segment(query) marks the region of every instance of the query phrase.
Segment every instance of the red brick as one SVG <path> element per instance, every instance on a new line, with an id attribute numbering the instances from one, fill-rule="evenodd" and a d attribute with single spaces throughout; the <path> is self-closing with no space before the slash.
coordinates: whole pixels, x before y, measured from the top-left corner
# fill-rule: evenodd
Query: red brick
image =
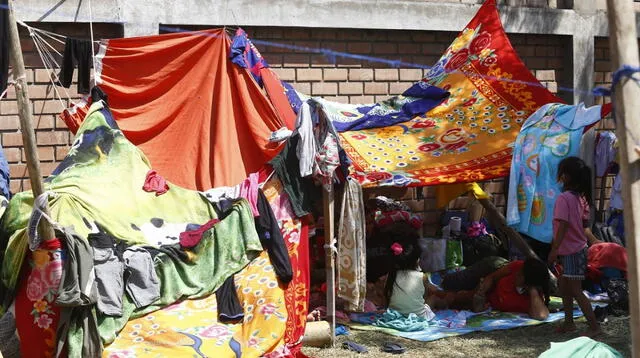
<path id="1" fill-rule="evenodd" d="M 354 104 L 370 104 L 374 103 L 374 97 L 372 96 L 350 96 L 349 99 L 349 103 Z"/>
<path id="2" fill-rule="evenodd" d="M 21 161 L 21 152 L 20 148 L 3 148 L 5 157 L 9 163 L 16 163 Z"/>
<path id="3" fill-rule="evenodd" d="M 416 32 L 412 32 L 411 36 L 412 40 L 416 43 L 434 42 L 436 38 L 435 34 L 433 33 L 428 32 L 424 31 L 414 31 Z"/>
<path id="4" fill-rule="evenodd" d="M 311 33 L 310 29 L 298 28 L 293 28 L 289 29 L 284 29 L 283 33 L 283 37 L 287 39 L 309 39 L 311 34 Z"/>
<path id="5" fill-rule="evenodd" d="M 297 81 L 322 81 L 323 77 L 322 76 L 322 70 L 320 69 L 311 69 L 307 68 L 305 69 L 297 69 L 296 72 L 296 77 Z"/>
<path id="6" fill-rule="evenodd" d="M 333 40 L 336 39 L 336 31 L 332 29 L 319 29 L 313 28 L 315 29 L 311 29 L 311 37 L 315 39 L 329 40 Z"/>
<path id="7" fill-rule="evenodd" d="M 309 55 L 297 54 L 290 54 L 283 58 L 283 66 L 286 67 L 308 67 L 309 65 L 310 59 Z"/>
<path id="8" fill-rule="evenodd" d="M 45 101 L 39 100 L 32 101 L 34 106 L 33 113 L 36 118 L 40 114 L 58 114 L 66 108 L 67 104 L 65 99 L 62 103 L 57 99 L 55 100 L 49 100 Z"/>
<path id="9" fill-rule="evenodd" d="M 345 96 L 324 96 L 323 98 L 330 101 L 342 103 L 349 103 L 349 97 Z"/>
<path id="10" fill-rule="evenodd" d="M 397 81 L 399 78 L 398 73 L 398 69 L 375 69 L 374 73 L 374 77 L 376 81 Z"/>
<path id="11" fill-rule="evenodd" d="M 27 177 L 28 173 L 26 164 L 9 164 L 10 176 L 10 177 L 14 178 L 18 178 Z"/>
<path id="12" fill-rule="evenodd" d="M 4 115 L 7 114 L 18 114 L 18 106 L 17 101 L 1 100 L 0 103 L 0 114 Z"/>
<path id="13" fill-rule="evenodd" d="M 35 72 L 35 82 L 38 83 L 51 84 L 51 78 L 54 74 L 53 72 L 43 68 L 39 68 L 34 70 Z M 74 71 L 74 75 L 76 72 L 78 71 Z"/>
<path id="14" fill-rule="evenodd" d="M 337 34 L 336 38 L 339 40 L 359 40 L 363 38 L 363 32 L 359 30 L 351 29 L 339 29 L 341 30 L 337 30 Z"/>
<path id="15" fill-rule="evenodd" d="M 62 146 L 56 146 L 55 149 L 55 160 L 60 161 L 64 159 L 68 153 L 70 149 L 70 147 Z"/>
<path id="16" fill-rule="evenodd" d="M 11 115 L 9 116 L 0 116 L 0 130 L 17 130 L 20 128 L 19 117 L 16 115 Z"/>
<path id="17" fill-rule="evenodd" d="M 64 145 L 69 143 L 69 133 L 61 131 L 53 131 L 51 132 L 40 132 L 36 133 L 37 143 L 40 145 Z"/>
<path id="18" fill-rule="evenodd" d="M 553 70 L 537 70 L 536 73 L 536 78 L 540 81 L 554 81 L 556 80 L 555 75 L 555 71 Z"/>
<path id="19" fill-rule="evenodd" d="M 39 148 L 38 146 L 38 152 L 39 160 L 42 161 L 54 161 L 55 157 L 54 152 L 55 152 L 54 147 L 49 146 L 45 147 L 40 146 Z"/>
<path id="20" fill-rule="evenodd" d="M 339 92 L 337 92 L 341 95 L 359 95 L 363 94 L 363 84 L 358 82 L 341 82 L 343 83 L 339 83 Z"/>
<path id="21" fill-rule="evenodd" d="M 18 147 L 23 145 L 22 136 L 23 135 L 19 132 L 16 132 L 12 133 L 2 133 L 2 146 L 6 148 L 7 147 Z"/>
<path id="22" fill-rule="evenodd" d="M 346 52 L 347 50 L 347 43 L 343 42 L 324 42 L 321 44 L 321 48 L 326 49 L 328 49 L 339 52 Z"/>
<path id="23" fill-rule="evenodd" d="M 389 94 L 394 95 L 400 95 L 410 87 L 411 87 L 412 83 L 410 82 L 399 82 L 397 83 L 389 83 Z"/>
<path id="24" fill-rule="evenodd" d="M 546 82 L 544 83 L 546 87 L 549 91 L 553 93 L 557 93 L 558 91 L 558 86 L 557 82 Z"/>
<path id="25" fill-rule="evenodd" d="M 52 129 L 54 128 L 55 118 L 53 115 L 34 115 L 34 129 L 40 129 L 38 130 L 48 129 Z"/>
<path id="26" fill-rule="evenodd" d="M 376 43 L 372 46 L 373 50 L 373 54 L 397 54 L 398 52 L 398 48 L 396 44 L 394 43 Z"/>
<path id="27" fill-rule="evenodd" d="M 422 79 L 423 75 L 423 70 L 419 69 L 400 69 L 399 72 L 399 77 L 401 81 L 409 81 L 416 82 Z"/>
<path id="28" fill-rule="evenodd" d="M 40 166 L 41 175 L 45 178 L 51 175 L 51 174 L 56 168 L 59 164 L 60 163 L 52 162 L 44 162 L 46 163 L 41 163 Z"/>
<path id="29" fill-rule="evenodd" d="M 382 83 L 370 82 L 364 84 L 364 94 L 369 94 L 373 95 L 380 94 L 388 94 L 388 87 L 387 83 Z"/>
<path id="30" fill-rule="evenodd" d="M 323 80 L 326 81 L 347 81 L 348 77 L 348 70 L 346 69 L 324 69 L 323 72 L 324 73 Z"/>
<path id="31" fill-rule="evenodd" d="M 322 54 L 315 54 L 310 56 L 310 65 L 313 67 L 334 67 L 338 64 L 350 60 L 343 58 L 339 57 L 331 58 Z"/>
<path id="32" fill-rule="evenodd" d="M 59 116 L 55 116 L 55 127 L 56 129 L 60 129 L 67 130 L 68 128 L 65 122 Z"/>
<path id="33" fill-rule="evenodd" d="M 311 94 L 311 83 L 303 83 L 296 82 L 292 83 L 292 85 L 296 90 L 300 92 L 309 95 L 307 94 Z"/>
<path id="34" fill-rule="evenodd" d="M 57 98 L 53 89 L 52 85 L 47 85 L 41 84 L 43 85 L 32 85 L 28 86 L 28 94 L 30 99 L 52 99 Z M 64 92 L 60 91 L 61 95 L 64 96 Z"/>
<path id="35" fill-rule="evenodd" d="M 336 95 L 338 92 L 337 83 L 328 83 L 322 82 L 320 83 L 314 83 L 312 84 L 312 88 L 311 95 Z"/>
<path id="36" fill-rule="evenodd" d="M 373 80 L 373 70 L 371 69 L 349 69 L 349 81 L 369 81 Z"/>
<path id="37" fill-rule="evenodd" d="M 607 71 L 611 71 L 612 69 L 611 63 L 608 61 L 596 60 L 595 63 L 595 71 L 600 71 L 604 72 Z"/>
<path id="38" fill-rule="evenodd" d="M 279 68 L 273 70 L 278 76 L 280 80 L 287 81 L 295 81 L 296 77 L 296 74 L 295 69 L 289 69 Z"/>
<path id="39" fill-rule="evenodd" d="M 358 54 L 367 54 L 371 53 L 371 44 L 367 42 L 352 42 L 347 44 L 347 52 Z"/>
<path id="40" fill-rule="evenodd" d="M 381 102 L 387 100 L 393 96 L 387 95 L 377 95 L 375 96 L 374 97 L 374 102 Z"/>

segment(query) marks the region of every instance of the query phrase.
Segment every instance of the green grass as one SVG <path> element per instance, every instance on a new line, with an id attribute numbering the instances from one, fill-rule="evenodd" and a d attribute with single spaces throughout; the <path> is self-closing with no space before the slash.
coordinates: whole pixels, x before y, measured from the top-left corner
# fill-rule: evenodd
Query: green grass
<path id="1" fill-rule="evenodd" d="M 407 348 L 407 352 L 401 356 L 408 357 L 471 357 L 475 358 L 486 357 L 506 358 L 519 357 L 536 357 L 550 347 L 550 342 L 562 342 L 577 337 L 579 333 L 574 333 L 559 335 L 554 332 L 555 326 L 560 323 L 552 323 L 506 330 L 486 332 L 480 332 L 428 342 L 421 342 L 403 339 L 377 332 L 351 330 L 350 336 L 340 336 L 337 341 L 336 348 L 321 348 L 304 347 L 303 352 L 310 357 L 327 358 L 341 357 L 340 358 L 357 357 L 361 355 L 341 349 L 342 341 L 350 340 L 366 346 L 370 352 L 365 357 L 398 357 L 379 351 L 382 344 L 387 341 L 398 342 Z M 628 317 L 609 317 L 609 322 L 602 325 L 603 333 L 596 340 L 606 343 L 616 349 L 625 357 L 631 357 L 631 342 Z M 587 328 L 584 318 L 576 321 L 579 332 Z"/>

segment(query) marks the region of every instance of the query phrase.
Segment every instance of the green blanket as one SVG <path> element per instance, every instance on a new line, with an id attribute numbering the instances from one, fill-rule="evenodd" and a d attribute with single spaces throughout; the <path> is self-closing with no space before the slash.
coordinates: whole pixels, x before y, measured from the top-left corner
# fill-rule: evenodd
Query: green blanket
<path id="1" fill-rule="evenodd" d="M 45 183 L 45 190 L 51 192 L 49 203 L 52 218 L 62 226 L 72 226 L 84 240 L 98 225 L 111 235 L 130 244 L 158 247 L 162 245 L 176 243 L 179 233 L 185 231 L 189 224 L 202 224 L 216 217 L 215 210 L 198 192 L 184 189 L 168 183 L 169 191 L 158 196 L 153 192 L 147 192 L 142 189 L 150 167 L 149 162 L 139 149 L 126 139 L 118 128 L 109 111 L 99 102 L 92 105 L 68 155 Z M 198 298 L 214 293 L 224 280 L 244 267 L 263 250 L 255 229 L 253 214 L 246 199 L 234 204 L 230 214 L 204 234 L 199 244 L 188 252 L 188 262 L 166 253 L 157 254 L 154 261 L 161 288 L 161 298 L 152 305 L 138 310 L 126 293 L 123 298 L 123 317 L 112 317 L 98 315 L 99 331 L 103 343 L 110 343 L 128 320 L 169 305 L 183 298 Z M 3 291 L 11 293 L 16 287 L 19 271 L 28 249 L 28 239 L 26 229 L 34 199 L 30 191 L 17 194 L 10 202 L 1 227 L 2 234 L 10 237 L 1 272 Z M 83 334 L 82 327 L 72 326 L 68 336 L 69 357 L 80 356 Z"/>

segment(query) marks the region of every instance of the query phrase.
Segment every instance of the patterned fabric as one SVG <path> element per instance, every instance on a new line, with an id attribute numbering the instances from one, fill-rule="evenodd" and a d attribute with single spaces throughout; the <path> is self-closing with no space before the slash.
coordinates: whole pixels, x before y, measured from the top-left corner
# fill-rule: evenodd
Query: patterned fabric
<path id="1" fill-rule="evenodd" d="M 217 319 L 217 305 L 215 295 L 210 295 L 204 298 L 186 300 L 128 322 L 114 342 L 105 349 L 103 357 L 156 357 L 167 356 L 224 357 L 228 356 L 259 357 L 271 351 L 274 357 L 290 357 L 299 351 L 301 337 L 304 331 L 306 321 L 309 283 L 308 272 L 308 235 L 307 226 L 295 217 L 279 180 L 275 178 L 265 184 L 263 189 L 278 220 L 290 254 L 293 267 L 301 267 L 295 274 L 292 282 L 284 289 L 278 285 L 276 276 L 265 252 L 234 276 L 237 293 L 244 310 L 244 322 L 234 324 L 219 323 Z"/>
<path id="2" fill-rule="evenodd" d="M 317 150 L 315 157 L 315 164 L 313 170 L 314 179 L 319 180 L 326 190 L 331 190 L 333 182 L 333 176 L 335 171 L 340 165 L 340 161 L 338 152 L 339 148 L 337 139 L 330 133 L 328 133 L 325 138 L 324 142 Z"/>
<path id="3" fill-rule="evenodd" d="M 516 140 L 509 181 L 509 190 L 507 203 L 507 224 L 513 226 L 520 232 L 542 242 L 548 243 L 552 241 L 552 220 L 555 201 L 561 190 L 561 185 L 557 180 L 557 168 L 560 161 L 566 157 L 578 155 L 580 148 L 580 140 L 585 127 L 601 119 L 601 106 L 594 106 L 587 109 L 584 105 L 572 106 L 554 103 L 545 105 L 528 118 Z"/>
<path id="4" fill-rule="evenodd" d="M 494 0 L 485 2 L 477 14 L 459 35 L 424 79 L 405 92 L 404 97 L 418 89 L 438 86 L 450 92 L 450 96 L 440 105 L 428 112 L 424 112 L 405 123 L 388 127 L 341 133 L 342 145 L 353 162 L 354 169 L 352 174 L 366 187 L 377 186 L 418 186 L 479 181 L 508 175 L 511 157 L 511 148 L 522 124 L 528 116 L 545 103 L 561 101 L 542 86 L 524 65 L 513 49 L 502 27 Z M 403 95 L 394 100 L 403 101 Z"/>
<path id="5" fill-rule="evenodd" d="M 262 87 L 262 82 L 261 69 L 269 67 L 266 61 L 262 56 L 257 49 L 249 39 L 244 29 L 238 28 L 235 35 L 232 40 L 231 49 L 229 56 L 232 62 L 243 68 L 247 68 L 257 83 Z"/>
<path id="6" fill-rule="evenodd" d="M 317 99 L 322 105 L 324 111 L 332 122 L 337 131 L 342 132 L 360 130 L 390 126 L 411 120 L 417 115 L 421 115 L 428 112 L 439 104 L 449 96 L 449 92 L 423 82 L 422 85 L 413 87 L 408 90 L 401 96 L 394 97 L 383 102 L 367 105 L 360 105 L 344 104 Z"/>
<path id="7" fill-rule="evenodd" d="M 562 276 L 569 279 L 580 280 L 584 280 L 587 266 L 587 249 L 586 247 L 579 251 L 570 255 L 560 256 L 560 261 L 561 259 L 563 269 Z"/>
<path id="8" fill-rule="evenodd" d="M 46 242 L 38 249 L 29 253 L 22 270 L 22 274 L 25 279 L 21 281 L 15 301 L 16 325 L 19 336 L 30 338 L 20 340 L 20 350 L 23 357 L 54 357 L 56 350 L 56 331 L 60 315 L 60 308 L 54 304 L 62 275 L 63 261 L 63 251 L 59 240 L 55 239 Z"/>
<path id="9" fill-rule="evenodd" d="M 366 294 L 366 237 L 364 205 L 361 186 L 353 180 L 347 180 L 345 184 L 340 216 L 338 231 L 338 289 L 337 296 L 347 302 L 344 310 L 362 312 L 364 308 L 364 302 Z"/>

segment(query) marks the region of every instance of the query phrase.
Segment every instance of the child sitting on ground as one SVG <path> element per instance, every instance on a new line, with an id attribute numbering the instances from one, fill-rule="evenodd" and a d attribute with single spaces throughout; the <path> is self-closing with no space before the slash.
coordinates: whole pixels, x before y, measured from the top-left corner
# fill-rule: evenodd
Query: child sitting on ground
<path id="1" fill-rule="evenodd" d="M 425 302 L 425 277 L 419 266 L 419 260 L 421 256 L 421 249 L 416 242 L 405 241 L 403 242 L 395 242 L 390 246 L 391 254 L 392 268 L 388 275 L 385 287 L 385 296 L 388 304 L 388 308 L 396 311 L 407 317 L 411 312 L 419 317 L 429 320 L 433 319 L 435 316 L 431 309 Z"/>

